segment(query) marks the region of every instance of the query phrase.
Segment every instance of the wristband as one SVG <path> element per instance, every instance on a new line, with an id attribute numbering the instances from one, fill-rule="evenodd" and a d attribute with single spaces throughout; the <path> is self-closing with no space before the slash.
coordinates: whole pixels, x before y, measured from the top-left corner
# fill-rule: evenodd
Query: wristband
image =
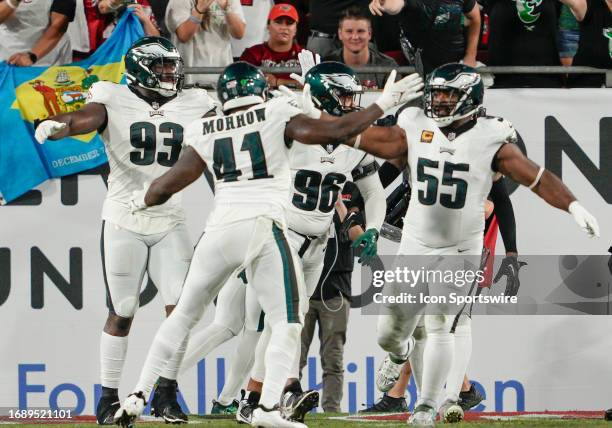
<path id="1" fill-rule="evenodd" d="M 360 133 L 356 138 L 355 142 L 353 146 L 354 149 L 358 149 L 360 145 L 362 137 Z"/>
<path id="2" fill-rule="evenodd" d="M 202 24 L 202 19 L 199 19 L 195 17 L 192 15 L 190 15 L 188 19 L 190 21 L 198 25 Z"/>
<path id="3" fill-rule="evenodd" d="M 26 53 L 27 54 L 32 62 L 32 63 L 36 63 L 38 61 L 38 57 L 37 55 L 30 51 Z"/>
<path id="4" fill-rule="evenodd" d="M 204 15 L 206 11 L 200 11 L 197 7 L 197 0 L 196 1 L 193 7 L 196 11 L 198 13 Z"/>

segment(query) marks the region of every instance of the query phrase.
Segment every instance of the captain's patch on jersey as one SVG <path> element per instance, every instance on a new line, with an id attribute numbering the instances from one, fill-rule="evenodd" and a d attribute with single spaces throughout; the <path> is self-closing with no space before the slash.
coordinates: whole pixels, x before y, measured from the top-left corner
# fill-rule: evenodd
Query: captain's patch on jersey
<path id="1" fill-rule="evenodd" d="M 423 130 L 421 134 L 420 142 L 423 143 L 430 143 L 433 141 L 434 133 L 433 131 L 425 130 Z"/>

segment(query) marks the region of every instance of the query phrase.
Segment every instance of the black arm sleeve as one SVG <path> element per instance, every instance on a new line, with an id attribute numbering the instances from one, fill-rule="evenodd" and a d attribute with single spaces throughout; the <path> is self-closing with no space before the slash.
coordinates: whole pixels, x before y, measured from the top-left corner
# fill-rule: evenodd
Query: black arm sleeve
<path id="1" fill-rule="evenodd" d="M 75 0 L 54 0 L 51 7 L 50 12 L 55 12 L 67 16 L 70 22 L 74 21 L 75 16 L 76 2 Z"/>
<path id="2" fill-rule="evenodd" d="M 380 180 L 384 188 L 388 187 L 401 173 L 401 171 L 389 162 L 384 162 L 378 170 Z"/>
<path id="3" fill-rule="evenodd" d="M 513 208 L 505 183 L 505 178 L 501 178 L 493 183 L 489 197 L 494 204 L 494 213 L 497 218 L 504 245 L 506 252 L 517 252 L 516 235 L 516 223 Z"/>

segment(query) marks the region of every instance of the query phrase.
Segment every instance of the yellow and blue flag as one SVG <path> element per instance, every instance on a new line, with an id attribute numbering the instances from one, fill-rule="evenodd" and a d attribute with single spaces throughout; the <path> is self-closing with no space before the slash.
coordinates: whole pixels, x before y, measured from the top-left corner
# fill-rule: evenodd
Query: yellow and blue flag
<path id="1" fill-rule="evenodd" d="M 131 45 L 144 35 L 142 26 L 132 12 L 123 15 L 109 39 L 90 57 L 82 61 L 61 66 L 41 67 L 16 67 L 0 62 L 0 204 L 6 204 L 48 179 L 72 174 L 101 165 L 107 161 L 103 143 L 96 133 L 65 138 L 51 144 L 38 144 L 34 138 L 34 123 L 58 114 L 75 111 L 84 105 L 89 87 L 98 80 L 120 82 L 125 79 L 123 57 Z"/>

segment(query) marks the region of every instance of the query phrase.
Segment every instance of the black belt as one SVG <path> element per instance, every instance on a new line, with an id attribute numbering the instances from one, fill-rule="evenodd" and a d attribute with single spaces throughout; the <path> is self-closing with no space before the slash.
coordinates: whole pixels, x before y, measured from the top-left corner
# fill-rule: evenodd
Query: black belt
<path id="1" fill-rule="evenodd" d="M 317 31 L 313 30 L 311 30 L 310 33 L 312 37 L 326 38 L 330 39 L 334 39 L 336 36 L 335 34 L 331 34 Z"/>

